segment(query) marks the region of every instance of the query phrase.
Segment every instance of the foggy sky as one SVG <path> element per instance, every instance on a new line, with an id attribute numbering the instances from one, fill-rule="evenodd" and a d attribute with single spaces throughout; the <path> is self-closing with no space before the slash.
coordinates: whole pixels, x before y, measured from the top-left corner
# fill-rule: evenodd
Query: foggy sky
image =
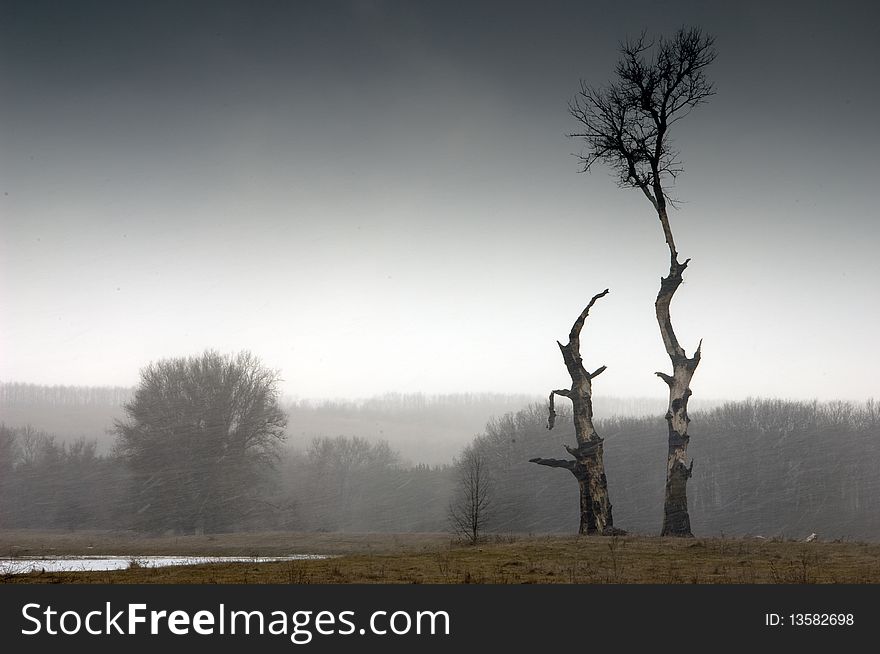
<path id="1" fill-rule="evenodd" d="M 591 296 L 609 286 L 612 292 L 594 307 L 583 334 L 585 364 L 609 369 L 594 385 L 596 395 L 661 396 L 666 388 L 652 373 L 670 369 L 652 311 L 660 277 L 668 270 L 668 254 L 654 210 L 638 191 L 619 189 L 605 168 L 580 175 L 567 105 L 582 79 L 597 85 L 610 80 L 620 40 L 641 30 L 669 34 L 682 25 L 697 25 L 717 37 L 718 60 L 708 69 L 718 94 L 673 129 L 686 168 L 673 193 L 683 201 L 671 218 L 679 252 L 692 260 L 672 308 L 676 331 L 689 354 L 703 337 L 703 360 L 691 384 L 696 397 L 864 398 L 879 395 L 875 374 L 880 365 L 880 224 L 874 199 L 878 179 L 878 10 L 867 3 L 664 2 L 430 3 L 386 2 L 3 2 L 0 18 L 0 380 L 52 384 L 135 385 L 140 367 L 163 357 L 249 349 L 282 374 L 287 394 L 305 397 L 363 397 L 385 392 L 497 391 L 542 394 L 569 383 L 557 346 Z"/>

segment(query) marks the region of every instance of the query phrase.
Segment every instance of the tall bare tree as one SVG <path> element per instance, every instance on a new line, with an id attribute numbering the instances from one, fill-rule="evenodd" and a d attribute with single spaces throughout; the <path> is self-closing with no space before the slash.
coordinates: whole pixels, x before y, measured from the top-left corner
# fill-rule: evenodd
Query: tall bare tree
<path id="1" fill-rule="evenodd" d="M 457 477 L 458 475 L 456 494 L 449 508 L 448 516 L 451 529 L 454 534 L 473 545 L 477 544 L 490 516 L 491 498 L 491 482 L 487 457 L 476 442 L 466 448 L 456 463 Z"/>
<path id="2" fill-rule="evenodd" d="M 596 301 L 610 291 L 606 289 L 594 296 L 573 324 L 567 345 L 557 342 L 562 353 L 563 359 L 572 381 L 571 388 L 552 390 L 549 397 L 549 410 L 548 429 L 552 429 L 555 423 L 556 414 L 554 404 L 554 395 L 570 398 L 573 408 L 573 419 L 577 444 L 576 449 L 563 444 L 574 460 L 534 458 L 529 460 L 540 465 L 564 468 L 570 471 L 578 481 L 580 501 L 580 534 L 603 534 L 622 533 L 613 526 L 612 507 L 609 497 L 603 457 L 603 439 L 598 436 L 593 423 L 592 390 L 592 380 L 607 368 L 603 365 L 590 374 L 584 367 L 580 351 L 580 334 L 590 310 Z"/>
<path id="3" fill-rule="evenodd" d="M 697 28 L 682 28 L 670 39 L 648 40 L 644 31 L 638 39 L 621 44 L 621 57 L 615 69 L 614 81 L 602 88 L 591 87 L 582 81 L 580 90 L 569 105 L 570 113 L 583 127 L 571 136 L 585 141 L 580 157 L 585 173 L 598 161 L 608 166 L 617 174 L 619 186 L 640 190 L 651 204 L 660 221 L 670 256 L 669 273 L 662 278 L 655 304 L 656 315 L 663 343 L 672 364 L 673 374 L 656 373 L 669 387 L 669 401 L 666 416 L 668 427 L 668 453 L 663 526 L 660 534 L 671 536 L 691 536 L 686 487 L 692 473 L 693 461 L 687 464 L 690 383 L 701 357 L 701 344 L 689 358 L 675 335 L 670 314 L 670 305 L 690 259 L 680 262 L 669 220 L 668 207 L 675 208 L 675 201 L 669 194 L 669 185 L 683 169 L 678 151 L 672 146 L 669 135 L 671 127 L 715 93 L 704 71 L 715 59 L 714 39 Z"/>

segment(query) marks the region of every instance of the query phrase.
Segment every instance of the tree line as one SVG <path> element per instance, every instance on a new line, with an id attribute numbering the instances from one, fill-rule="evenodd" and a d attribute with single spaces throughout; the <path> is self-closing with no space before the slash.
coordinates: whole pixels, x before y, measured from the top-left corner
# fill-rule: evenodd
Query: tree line
<path id="1" fill-rule="evenodd" d="M 408 394 L 389 394 L 357 400 L 295 400 L 282 396 L 279 403 L 288 418 L 287 442 L 305 450 L 315 437 L 354 434 L 369 440 L 386 440 L 406 460 L 436 465 L 451 461 L 469 441 L 472 436 L 482 430 L 487 417 L 517 410 L 542 398 L 538 395 L 486 393 L 461 393 L 437 395 Z M 114 421 L 125 417 L 123 405 L 132 399 L 136 388 L 102 387 L 46 386 L 12 382 L 0 382 L 0 420 L 12 427 L 29 426 L 53 434 L 59 443 L 70 443 L 83 438 L 96 439 L 99 453 L 109 453 L 115 442 Z M 600 395 L 594 399 L 595 416 L 662 414 L 666 403 L 660 398 L 624 398 Z M 697 408 L 713 407 L 718 402 L 703 400 Z"/>
<path id="2" fill-rule="evenodd" d="M 691 452 L 698 464 L 692 478 L 692 524 L 699 535 L 802 537 L 815 531 L 825 538 L 877 539 L 880 535 L 880 405 L 872 399 L 862 404 L 847 402 L 809 402 L 750 399 L 726 404 L 692 416 L 694 431 L 700 435 Z M 482 452 L 492 474 L 493 506 L 486 529 L 515 532 L 573 531 L 578 521 L 578 493 L 561 471 L 552 475 L 528 464 L 530 455 L 547 447 L 549 433 L 564 441 L 574 440 L 574 427 L 566 420 L 558 433 L 546 431 L 547 407 L 536 406 L 490 421 L 484 434 L 476 438 L 473 446 Z M 665 466 L 657 464 L 668 447 L 662 435 L 663 417 L 617 418 L 598 420 L 595 425 L 605 436 L 605 461 L 608 475 L 615 479 L 614 522 L 635 533 L 658 533 L 657 507 L 664 504 Z"/>
<path id="3" fill-rule="evenodd" d="M 104 386 L 44 385 L 16 382 L 1 382 L 0 387 L 0 407 L 25 407 L 30 406 L 45 407 L 120 406 L 130 400 L 133 389 L 126 387 Z"/>
<path id="4" fill-rule="evenodd" d="M 53 435 L 26 427 L 11 428 L 0 423 L 0 529 L 131 530 L 148 534 L 182 534 L 242 531 L 446 531 L 446 501 L 453 489 L 451 466 L 404 465 L 386 442 L 371 442 L 356 436 L 317 437 L 306 450 L 282 449 L 274 463 L 253 480 L 227 479 L 228 487 L 219 489 L 203 465 L 189 458 L 172 467 L 168 466 L 169 452 L 159 457 L 170 480 L 160 480 L 159 473 L 146 479 L 119 449 L 105 455 L 98 452 L 94 441 L 81 440 L 60 444 Z M 214 492 L 215 498 L 206 504 L 203 497 Z M 185 484 L 175 487 L 176 479 L 185 479 Z M 145 480 L 150 495 L 143 493 Z"/>
<path id="5" fill-rule="evenodd" d="M 133 468 L 122 447 L 101 455 L 87 439 L 62 444 L 51 435 L 28 427 L 0 427 L 0 528 L 136 530 L 149 533 L 292 530 L 315 531 L 450 531 L 450 506 L 462 492 L 462 468 L 452 464 L 433 466 L 407 464 L 389 444 L 353 436 L 323 437 L 298 450 L 281 444 L 272 462 L 247 483 L 239 480 L 216 499 L 218 518 L 205 519 L 202 501 L 211 477 L 192 473 L 187 484 L 198 484 L 203 477 L 207 486 L 182 493 L 171 502 L 144 501 L 142 474 Z M 697 535 L 800 537 L 816 531 L 822 538 L 878 539 L 880 531 L 880 404 L 870 401 L 865 403 L 747 400 L 692 414 L 694 432 L 701 436 L 692 446 L 692 455 L 699 463 L 691 480 L 692 524 Z M 486 466 L 481 472 L 489 490 L 482 529 L 484 533 L 574 533 L 578 522 L 578 490 L 563 472 L 542 470 L 528 461 L 554 443 L 576 440 L 571 420 L 560 420 L 557 430 L 548 433 L 546 405 L 536 404 L 492 419 L 457 458 L 459 463 L 477 452 Z M 664 504 L 663 417 L 598 419 L 596 426 L 605 436 L 605 463 L 615 482 L 615 523 L 634 533 L 658 533 L 658 507 Z M 150 483 L 161 489 L 172 482 L 153 478 Z M 561 408 L 559 418 L 571 418 Z"/>

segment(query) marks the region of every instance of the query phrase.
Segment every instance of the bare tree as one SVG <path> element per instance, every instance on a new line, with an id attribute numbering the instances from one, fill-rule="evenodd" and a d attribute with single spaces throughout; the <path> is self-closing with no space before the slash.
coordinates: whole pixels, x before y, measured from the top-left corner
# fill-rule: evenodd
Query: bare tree
<path id="1" fill-rule="evenodd" d="M 564 444 L 565 449 L 573 456 L 574 460 L 534 458 L 529 460 L 540 465 L 564 468 L 570 471 L 578 481 L 580 494 L 580 534 L 604 534 L 623 533 L 613 527 L 612 507 L 609 497 L 603 457 L 603 439 L 598 436 L 592 421 L 593 415 L 591 381 L 606 369 L 604 365 L 589 374 L 584 367 L 580 351 L 580 334 L 590 310 L 596 301 L 610 291 L 606 289 L 594 296 L 573 324 L 567 345 L 557 342 L 572 381 L 571 389 L 552 390 L 549 397 L 549 409 L 548 430 L 553 428 L 556 416 L 554 404 L 554 394 L 569 398 L 572 402 L 577 448 L 572 448 Z"/>
<path id="2" fill-rule="evenodd" d="M 308 497 L 301 502 L 312 510 L 321 528 L 329 528 L 333 531 L 343 531 L 352 529 L 353 525 L 364 524 L 365 513 L 371 515 L 374 524 L 386 501 L 376 499 L 376 488 L 387 484 L 400 464 L 400 455 L 384 440 L 372 442 L 360 437 L 338 436 L 334 438 L 325 437 L 314 438 L 306 452 L 307 472 L 304 477 L 308 484 Z"/>
<path id="3" fill-rule="evenodd" d="M 616 172 L 620 187 L 639 189 L 650 202 L 660 221 L 670 256 L 669 274 L 662 278 L 655 304 L 656 315 L 662 339 L 673 368 L 673 374 L 655 373 L 669 386 L 669 402 L 666 417 L 669 443 L 662 536 L 691 536 L 686 487 L 694 462 L 687 466 L 689 384 L 700 361 L 701 346 L 689 358 L 675 335 L 670 315 L 670 304 L 691 259 L 680 262 L 669 220 L 668 207 L 675 207 L 675 201 L 669 194 L 669 185 L 683 169 L 678 152 L 671 144 L 669 133 L 670 127 L 715 93 L 704 70 L 715 60 L 714 39 L 697 28 L 682 28 L 670 39 L 648 41 L 644 32 L 639 38 L 621 45 L 622 56 L 615 69 L 615 80 L 604 88 L 594 88 L 582 82 L 580 90 L 569 106 L 571 115 L 581 123 L 582 130 L 569 136 L 584 140 L 584 148 L 580 156 L 585 173 L 595 162 L 602 162 Z"/>
<path id="4" fill-rule="evenodd" d="M 175 530 L 188 533 L 196 531 L 217 532 L 229 529 L 250 510 L 256 489 L 277 460 L 287 418 L 278 405 L 279 373 L 263 366 L 257 357 L 247 352 L 231 356 L 208 350 L 199 356 L 168 359 L 152 363 L 142 369 L 140 382 L 131 401 L 124 408 L 129 420 L 116 422 L 117 451 L 133 473 L 136 508 L 135 526 L 152 531 Z"/>
<path id="5" fill-rule="evenodd" d="M 476 442 L 466 448 L 456 463 L 458 477 L 456 495 L 449 508 L 449 519 L 451 530 L 458 536 L 472 545 L 477 543 L 489 518 L 489 512 L 491 505 L 491 482 L 487 458 Z"/>

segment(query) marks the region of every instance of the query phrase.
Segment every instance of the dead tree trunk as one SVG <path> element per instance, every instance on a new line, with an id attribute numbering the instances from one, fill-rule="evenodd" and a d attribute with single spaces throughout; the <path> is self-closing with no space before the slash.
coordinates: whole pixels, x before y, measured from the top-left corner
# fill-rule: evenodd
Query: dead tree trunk
<path id="1" fill-rule="evenodd" d="M 683 274 L 690 260 L 679 263 L 664 203 L 659 203 L 658 212 L 670 252 L 670 269 L 667 277 L 662 278 L 655 305 L 657 319 L 664 345 L 673 367 L 672 376 L 662 372 L 654 373 L 665 381 L 669 388 L 669 403 L 665 417 L 668 428 L 668 450 L 663 522 L 661 536 L 692 537 L 687 500 L 687 481 L 692 476 L 693 462 L 686 464 L 689 439 L 688 428 L 690 421 L 687 411 L 688 401 L 691 395 L 690 382 L 701 358 L 701 341 L 693 356 L 689 358 L 679 343 L 673 329 L 670 313 L 670 305 L 676 291 L 683 281 Z"/>
<path id="2" fill-rule="evenodd" d="M 609 497 L 603 457 L 603 439 L 598 436 L 592 421 L 593 415 L 591 381 L 606 369 L 604 365 L 589 374 L 584 367 L 580 353 L 580 333 L 590 310 L 595 302 L 608 293 L 607 289 L 593 297 L 573 325 L 567 346 L 557 341 L 572 382 L 571 389 L 552 390 L 549 397 L 549 410 L 548 429 L 552 429 L 555 421 L 554 395 L 564 396 L 572 400 L 577 447 L 563 446 L 575 460 L 569 460 L 534 458 L 529 461 L 542 465 L 568 469 L 578 481 L 580 501 L 580 534 L 605 534 L 624 533 L 613 526 L 612 507 Z"/>

